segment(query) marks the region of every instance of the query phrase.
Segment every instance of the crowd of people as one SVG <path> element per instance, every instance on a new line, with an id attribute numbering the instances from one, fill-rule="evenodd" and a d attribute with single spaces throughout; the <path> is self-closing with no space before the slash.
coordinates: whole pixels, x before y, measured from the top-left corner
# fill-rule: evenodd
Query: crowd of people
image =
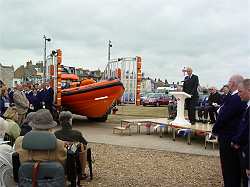
<path id="1" fill-rule="evenodd" d="M 183 91 L 191 95 L 191 98 L 186 99 L 186 107 L 188 111 L 188 117 L 191 124 L 195 124 L 197 120 L 196 117 L 196 109 L 198 112 L 198 121 L 207 122 L 210 117 L 210 123 L 214 125 L 212 129 L 212 134 L 218 137 L 221 165 L 224 183 L 224 187 L 248 186 L 250 178 L 249 155 L 250 96 L 250 79 L 244 78 L 240 75 L 233 75 L 229 80 L 227 85 L 224 85 L 222 90 L 223 94 L 218 93 L 215 87 L 209 87 L 209 96 L 204 98 L 200 105 L 197 108 L 197 102 L 199 97 L 197 89 L 199 84 L 199 80 L 197 75 L 193 75 L 191 68 L 187 68 L 187 75 L 184 80 Z M 73 117 L 71 112 L 67 111 L 61 112 L 59 116 L 59 123 L 62 127 L 53 134 L 52 130 L 57 124 L 52 117 L 53 111 L 53 89 L 47 84 L 36 84 L 29 87 L 24 87 L 18 84 L 13 90 L 9 89 L 0 81 L 1 92 L 0 105 L 0 135 L 12 139 L 15 144 L 15 150 L 19 153 L 21 163 L 30 159 L 29 152 L 23 148 L 22 143 L 24 138 L 27 133 L 41 131 L 45 131 L 56 137 L 57 141 L 56 149 L 52 152 L 52 156 L 47 154 L 46 152 L 34 151 L 33 155 L 33 159 L 38 160 L 48 160 L 52 159 L 64 164 L 66 159 L 66 148 L 69 142 L 77 142 L 86 146 L 87 142 L 80 132 L 72 129 L 72 121 Z M 81 159 L 83 171 L 80 175 L 83 177 L 87 176 L 84 172 L 86 163 Z"/>
<path id="2" fill-rule="evenodd" d="M 224 183 L 224 187 L 238 187 L 242 186 L 247 187 L 250 183 L 249 156 L 249 146 L 250 138 L 249 140 L 250 110 L 250 79 L 246 78 L 245 79 L 240 75 L 234 75 L 230 77 L 227 85 L 223 86 L 223 95 L 219 94 L 215 87 L 211 87 L 209 90 L 210 94 L 207 98 L 204 98 L 199 107 L 196 107 L 199 96 L 198 93 L 198 89 L 199 81 L 198 76 L 192 73 L 192 68 L 188 67 L 187 70 L 187 75 L 184 80 L 183 87 L 183 91 L 191 95 L 191 98 L 186 99 L 185 105 L 188 111 L 188 117 L 191 124 L 192 125 L 196 123 L 196 109 L 198 109 L 198 116 L 200 121 L 207 121 L 209 113 L 210 123 L 214 124 L 212 130 L 212 134 L 218 137 L 221 165 Z"/>
<path id="3" fill-rule="evenodd" d="M 54 92 L 52 88 L 50 87 L 48 83 L 29 85 L 25 85 L 17 84 L 14 89 L 8 88 L 1 80 L 0 85 L 0 116 L 2 117 L 4 113 L 7 109 L 8 108 L 12 106 L 15 106 L 18 112 L 18 124 L 22 123 L 27 113 L 31 112 L 35 112 L 40 109 L 44 108 L 48 109 L 51 113 L 53 113 L 54 105 Z"/>
<path id="4" fill-rule="evenodd" d="M 218 137 L 221 163 L 222 171 L 224 182 L 224 186 L 228 187 L 235 186 L 235 187 L 243 185 L 247 187 L 249 183 L 250 179 L 249 160 L 249 132 L 250 118 L 249 120 L 250 112 L 250 79 L 245 79 L 240 75 L 233 75 L 228 82 L 229 91 L 228 95 L 224 98 L 224 102 L 222 106 L 217 110 L 218 114 L 217 118 L 213 127 L 212 133 Z"/>
<path id="5" fill-rule="evenodd" d="M 39 132 L 46 132 L 52 136 L 55 136 L 57 141 L 56 149 L 49 154 L 45 151 L 36 151 L 32 150 L 32 160 L 38 160 L 42 161 L 47 160 L 52 160 L 57 161 L 66 167 L 67 156 L 66 157 L 69 144 L 76 144 L 82 145 L 80 151 L 86 150 L 87 141 L 85 139 L 80 131 L 74 130 L 72 128 L 72 124 L 73 116 L 71 112 L 67 111 L 63 111 L 60 113 L 57 123 L 53 118 L 52 113 L 55 112 L 53 108 L 53 89 L 46 84 L 41 85 L 37 84 L 28 87 L 26 87 L 17 84 L 14 90 L 9 89 L 1 82 L 1 88 L 0 109 L 1 113 L 0 118 L 0 135 L 3 141 L 7 141 L 9 145 L 14 146 L 15 151 L 19 154 L 20 162 L 22 163 L 31 159 L 29 155 L 30 151 L 23 147 L 23 140 L 26 135 Z M 86 178 L 87 176 L 85 172 L 86 162 L 86 151 L 79 160 L 81 170 L 79 170 L 78 177 L 82 179 Z M 52 130 L 59 123 L 62 128 L 52 133 Z"/>

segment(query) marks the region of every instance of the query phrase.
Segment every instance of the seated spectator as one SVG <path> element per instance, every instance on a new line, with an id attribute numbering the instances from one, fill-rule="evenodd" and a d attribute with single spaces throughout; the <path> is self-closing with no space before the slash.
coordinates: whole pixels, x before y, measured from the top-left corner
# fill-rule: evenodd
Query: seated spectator
<path id="1" fill-rule="evenodd" d="M 51 114 L 50 114 L 49 110 L 45 109 L 41 109 L 36 112 L 32 118 L 32 121 L 29 123 L 32 128 L 32 131 L 28 132 L 30 133 L 33 131 L 46 131 L 52 134 L 51 129 L 55 127 L 57 124 L 53 119 Z M 63 141 L 57 139 L 57 145 L 56 149 L 52 151 L 48 155 L 48 151 L 32 151 L 32 159 L 36 161 L 42 161 L 49 160 L 58 161 L 62 164 L 64 165 L 65 163 L 67 153 Z M 29 155 L 29 150 L 23 149 L 22 146 L 23 136 L 21 136 L 16 139 L 15 145 L 15 149 L 18 154 L 19 152 L 20 161 L 21 163 L 30 160 Z"/>
<path id="2" fill-rule="evenodd" d="M 67 142 L 82 143 L 83 145 L 87 145 L 87 141 L 85 139 L 82 135 L 82 133 L 76 130 L 72 130 L 72 121 L 73 117 L 71 112 L 67 111 L 64 111 L 60 113 L 59 117 L 59 121 L 62 128 L 62 129 L 55 132 L 55 136 L 59 139 Z M 78 174 L 80 179 L 86 179 L 87 177 L 86 173 L 85 173 L 87 154 L 86 156 L 86 151 L 84 151 L 84 147 L 81 147 L 79 148 L 79 145 L 75 146 L 78 147 L 79 149 L 79 160 L 77 160 L 77 162 L 79 161 L 80 162 L 82 167 L 78 170 L 79 172 Z"/>
<path id="3" fill-rule="evenodd" d="M 228 96 L 229 94 L 229 86 L 228 85 L 224 85 L 222 89 L 223 94 L 221 95 L 220 100 L 220 105 L 224 105 L 223 104 Z"/>
<path id="4" fill-rule="evenodd" d="M 55 132 L 55 136 L 59 139 L 64 141 L 75 142 L 79 142 L 85 145 L 87 145 L 87 142 L 84 137 L 83 137 L 81 132 L 77 130 L 73 130 L 72 127 L 72 121 L 73 117 L 71 112 L 67 111 L 64 111 L 60 113 L 59 117 L 59 121 L 62 128 L 62 129 Z"/>
<path id="5" fill-rule="evenodd" d="M 6 134 L 15 140 L 16 138 L 20 136 L 20 132 L 21 130 L 18 124 L 17 125 L 18 119 L 18 113 L 16 107 L 12 106 L 14 107 L 9 107 L 3 115 L 3 116 L 6 120 L 6 121 L 8 124 L 7 131 L 6 129 Z"/>
<path id="6" fill-rule="evenodd" d="M 32 130 L 32 127 L 28 124 L 31 122 L 33 117 L 34 117 L 35 112 L 30 112 L 30 114 L 29 112 L 21 125 L 21 129 L 20 136 L 23 136 L 27 133 Z"/>
<path id="7" fill-rule="evenodd" d="M 219 97 L 221 97 L 219 93 L 217 91 L 215 87 L 211 87 L 209 90 L 210 92 L 210 96 L 209 94 L 208 100 L 209 106 L 208 104 L 208 109 L 210 120 L 210 124 L 214 124 L 215 122 L 215 117 L 217 117 L 217 111 L 220 105 L 221 98 Z"/>

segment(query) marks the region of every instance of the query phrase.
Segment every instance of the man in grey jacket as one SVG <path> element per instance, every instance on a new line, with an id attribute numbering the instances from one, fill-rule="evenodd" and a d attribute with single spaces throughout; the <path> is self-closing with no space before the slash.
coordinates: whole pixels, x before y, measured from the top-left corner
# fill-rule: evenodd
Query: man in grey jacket
<path id="1" fill-rule="evenodd" d="M 16 87 L 14 91 L 13 98 L 14 103 L 17 109 L 18 115 L 18 124 L 21 125 L 23 121 L 24 120 L 29 107 L 29 102 L 25 94 L 22 90 L 22 86 L 20 85 L 16 85 Z"/>

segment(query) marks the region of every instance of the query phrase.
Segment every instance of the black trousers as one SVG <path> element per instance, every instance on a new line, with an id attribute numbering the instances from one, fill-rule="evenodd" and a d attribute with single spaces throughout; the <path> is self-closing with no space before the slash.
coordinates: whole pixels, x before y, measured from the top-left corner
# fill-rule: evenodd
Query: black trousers
<path id="1" fill-rule="evenodd" d="M 209 115 L 210 119 L 212 123 L 215 123 L 217 117 L 217 113 L 218 107 L 210 106 L 208 107 Z"/>
<path id="2" fill-rule="evenodd" d="M 241 173 L 240 160 L 239 151 L 232 148 L 230 144 L 231 144 L 231 140 L 228 138 L 223 137 L 219 137 L 219 146 L 221 165 L 223 177 L 225 187 L 240 187 L 241 185 Z"/>
<path id="3" fill-rule="evenodd" d="M 239 154 L 240 159 L 241 169 L 241 176 L 243 187 L 248 187 L 248 178 L 246 174 L 246 168 L 247 170 L 246 166 L 246 162 L 247 162 L 245 155 L 244 149 L 240 148 L 242 149 L 239 151 L 240 156 Z"/>
<path id="4" fill-rule="evenodd" d="M 195 114 L 195 109 L 198 99 L 197 97 L 190 97 L 192 98 L 188 98 L 185 100 L 187 111 L 188 109 L 188 117 L 190 121 L 190 123 L 195 123 L 196 119 L 195 121 L 196 116 L 195 118 L 196 112 Z"/>
<path id="5" fill-rule="evenodd" d="M 204 116 L 205 121 L 206 120 L 208 119 L 208 111 L 206 106 L 199 106 L 201 107 L 197 107 L 198 113 L 199 120 L 200 118 L 201 120 Z"/>

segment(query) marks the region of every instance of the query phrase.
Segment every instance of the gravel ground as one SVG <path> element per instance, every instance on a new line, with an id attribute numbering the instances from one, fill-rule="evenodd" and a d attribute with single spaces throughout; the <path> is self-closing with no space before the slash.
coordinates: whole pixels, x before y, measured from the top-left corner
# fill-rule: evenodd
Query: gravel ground
<path id="1" fill-rule="evenodd" d="M 219 157 L 208 156 L 204 156 L 185 154 L 154 150 L 150 149 L 135 148 L 102 144 L 97 144 L 91 143 L 90 146 L 92 149 L 95 161 L 93 166 L 94 168 L 94 180 L 90 182 L 85 181 L 81 183 L 85 186 L 165 186 L 163 187 L 172 186 L 179 186 L 183 187 L 196 186 L 222 186 L 222 181 L 219 161 Z"/>

